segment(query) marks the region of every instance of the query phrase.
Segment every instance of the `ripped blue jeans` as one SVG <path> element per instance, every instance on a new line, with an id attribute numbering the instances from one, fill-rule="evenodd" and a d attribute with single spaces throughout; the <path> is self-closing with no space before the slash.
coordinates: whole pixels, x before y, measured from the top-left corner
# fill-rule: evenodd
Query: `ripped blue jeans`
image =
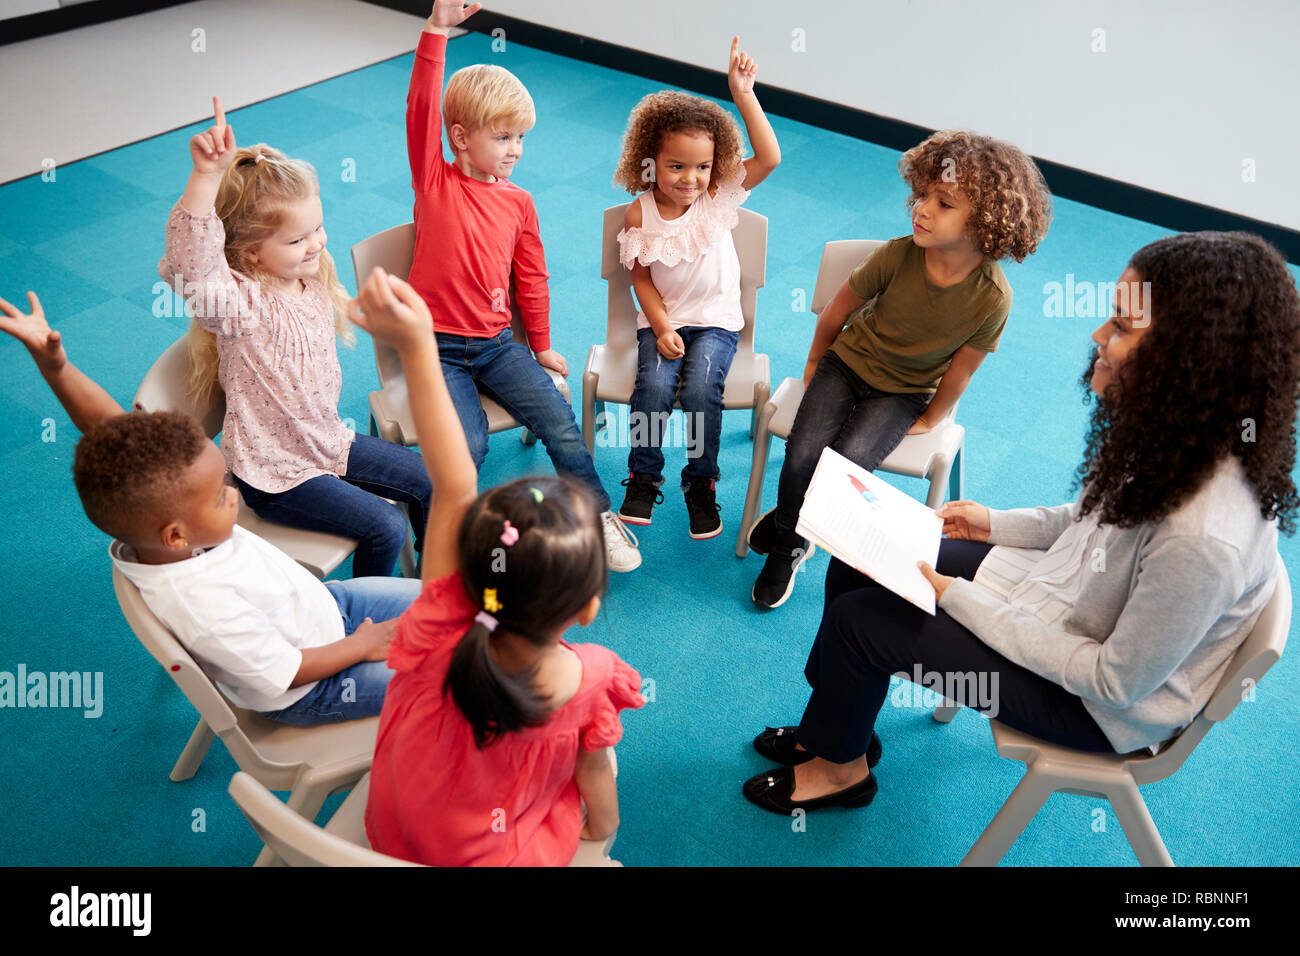
<path id="1" fill-rule="evenodd" d="M 684 358 L 669 360 L 659 353 L 654 329 L 638 329 L 638 367 L 629 420 L 630 452 L 628 462 L 629 471 L 653 476 L 656 481 L 662 481 L 664 440 L 674 434 L 667 422 L 675 401 L 679 401 L 684 412 L 686 463 L 681 475 L 683 488 L 693 479 L 715 480 L 720 477 L 717 464 L 719 450 L 725 381 L 737 348 L 740 333 L 711 327 L 684 327 L 676 329 L 686 349 Z"/>

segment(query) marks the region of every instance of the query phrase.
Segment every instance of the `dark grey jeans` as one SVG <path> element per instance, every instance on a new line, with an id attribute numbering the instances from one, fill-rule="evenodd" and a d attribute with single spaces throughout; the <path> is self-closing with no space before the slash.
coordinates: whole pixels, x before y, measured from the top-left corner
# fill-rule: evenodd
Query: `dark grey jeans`
<path id="1" fill-rule="evenodd" d="M 867 470 L 874 470 L 895 448 L 928 406 L 931 397 L 930 393 L 891 393 L 878 390 L 867 384 L 829 349 L 819 363 L 803 398 L 787 440 L 774 517 L 777 529 L 786 533 L 794 533 L 805 494 L 823 449 L 827 446 Z"/>

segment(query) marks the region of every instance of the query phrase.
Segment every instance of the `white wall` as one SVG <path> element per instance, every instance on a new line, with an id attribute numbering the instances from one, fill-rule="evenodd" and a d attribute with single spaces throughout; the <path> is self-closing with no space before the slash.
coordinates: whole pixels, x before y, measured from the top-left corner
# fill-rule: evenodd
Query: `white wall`
<path id="1" fill-rule="evenodd" d="M 736 32 L 759 66 L 759 81 L 930 128 L 966 127 L 1010 140 L 1038 157 L 1247 216 L 1300 230 L 1300 2 L 1289 0 L 998 0 L 980 3 L 951 0 L 687 0 L 486 0 L 491 11 L 701 66 L 725 71 L 730 38 Z M 794 30 L 804 30 L 806 53 L 792 50 Z M 1092 52 L 1096 29 L 1104 30 L 1104 52 Z M 1244 161 L 1254 160 L 1254 182 L 1243 181 Z"/>

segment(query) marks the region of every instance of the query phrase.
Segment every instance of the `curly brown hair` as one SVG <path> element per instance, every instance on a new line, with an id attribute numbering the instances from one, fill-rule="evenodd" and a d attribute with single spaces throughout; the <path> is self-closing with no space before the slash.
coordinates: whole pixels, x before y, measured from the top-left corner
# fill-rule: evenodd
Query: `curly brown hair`
<path id="1" fill-rule="evenodd" d="M 637 194 L 653 186 L 653 161 L 658 154 L 665 136 L 673 132 L 702 131 L 714 142 L 714 163 L 711 178 L 712 183 L 726 182 L 736 175 L 743 161 L 742 135 L 733 115 L 714 102 L 678 91 L 661 91 L 644 97 L 632 111 L 623 140 L 622 153 L 614 178 L 614 184 L 625 188 L 629 193 Z"/>
<path id="2" fill-rule="evenodd" d="M 969 235 L 976 249 L 989 259 L 1000 260 L 1009 256 L 1020 262 L 1033 252 L 1046 235 L 1052 218 L 1052 198 L 1041 172 L 1031 158 L 1015 145 L 968 131 L 939 131 L 903 154 L 898 169 L 912 191 L 907 203 L 909 210 L 935 183 L 951 183 L 970 201 L 972 208 L 968 224 Z"/>
<path id="3" fill-rule="evenodd" d="M 1166 237 L 1141 248 L 1129 265 L 1150 286 L 1151 324 L 1096 403 L 1075 485 L 1083 484 L 1080 515 L 1097 510 L 1101 521 L 1127 527 L 1164 518 L 1192 496 L 1221 460 L 1232 454 L 1240 460 L 1265 519 L 1278 518 L 1280 531 L 1291 534 L 1299 500 L 1291 475 L 1296 453 L 1295 420 L 1300 391 L 1300 295 L 1280 253 L 1260 237 L 1244 232 L 1197 232 Z M 1090 398 L 1091 364 L 1082 380 Z"/>
<path id="4" fill-rule="evenodd" d="M 161 525 L 174 516 L 175 506 L 184 485 L 185 473 L 210 442 L 199 424 L 190 416 L 176 412 L 137 412 L 113 417 L 85 431 L 74 451 L 73 478 L 85 512 L 95 526 L 113 537 L 132 543 L 144 524 Z"/>

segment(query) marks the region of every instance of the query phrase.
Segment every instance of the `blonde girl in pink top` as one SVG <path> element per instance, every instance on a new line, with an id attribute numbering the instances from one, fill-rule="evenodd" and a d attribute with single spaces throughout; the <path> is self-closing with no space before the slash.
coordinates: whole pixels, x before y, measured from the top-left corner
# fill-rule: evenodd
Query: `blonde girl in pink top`
<path id="1" fill-rule="evenodd" d="M 244 500 L 261 518 L 290 526 L 339 534 L 359 541 L 353 563 L 353 576 L 389 576 L 409 535 L 407 515 L 384 498 L 407 505 L 417 551 L 421 551 L 431 492 L 427 474 L 417 453 L 346 428 L 337 413 L 342 378 L 335 345 L 336 334 L 353 341 L 346 313 L 348 298 L 327 251 L 318 182 L 311 166 L 263 144 L 239 150 L 218 98 L 214 98 L 215 126 L 190 140 L 194 168 L 184 193 L 169 216 L 160 275 L 184 295 L 195 319 L 189 335 L 195 371 L 192 389 L 201 393 L 220 383 L 227 399 L 221 446 Z"/>

